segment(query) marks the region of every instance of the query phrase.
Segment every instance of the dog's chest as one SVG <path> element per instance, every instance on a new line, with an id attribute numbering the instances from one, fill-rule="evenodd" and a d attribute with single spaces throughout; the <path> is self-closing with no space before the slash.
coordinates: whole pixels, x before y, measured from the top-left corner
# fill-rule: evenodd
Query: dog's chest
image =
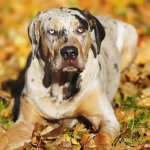
<path id="1" fill-rule="evenodd" d="M 66 117 L 67 114 L 67 117 L 70 113 L 71 109 L 70 107 L 66 107 L 66 104 L 69 103 L 70 100 L 68 98 L 66 101 L 65 97 L 69 97 L 70 94 L 69 89 L 69 83 L 68 83 L 63 86 L 59 86 L 58 84 L 54 84 L 44 93 L 40 92 L 40 88 L 40 87 L 38 88 L 39 90 L 35 89 L 36 92 L 34 92 L 34 89 L 35 88 L 32 88 L 32 92 L 35 93 L 37 94 L 29 95 L 31 93 L 27 92 L 29 97 L 26 99 L 30 100 L 29 103 L 33 104 L 35 108 L 35 105 L 41 115 L 49 119 L 58 119 Z"/>
<path id="2" fill-rule="evenodd" d="M 50 95 L 51 97 L 55 97 L 55 98 L 58 103 L 64 101 L 64 99 L 66 99 L 71 95 L 71 91 L 70 84 L 68 81 L 68 83 L 64 83 L 66 84 L 60 86 L 58 83 L 55 83 L 51 85 Z"/>
<path id="3" fill-rule="evenodd" d="M 32 63 L 28 69 L 27 71 L 27 75 L 26 82 L 23 92 L 26 95 L 29 102 L 30 103 L 34 105 L 35 108 L 35 105 L 41 115 L 47 118 L 51 119 L 56 118 L 54 119 L 59 119 L 65 117 L 66 117 L 66 113 L 68 115 L 72 109 L 72 107 L 68 106 L 68 104 L 70 100 L 72 94 L 71 91 L 72 86 L 71 82 L 59 83 L 58 84 L 58 79 L 57 77 L 53 82 L 48 88 L 44 87 L 43 82 L 44 74 L 42 70 L 40 70 L 40 66 L 37 63 L 37 61 L 32 61 Z M 54 78 L 54 76 L 56 77 L 56 75 L 53 75 Z"/>

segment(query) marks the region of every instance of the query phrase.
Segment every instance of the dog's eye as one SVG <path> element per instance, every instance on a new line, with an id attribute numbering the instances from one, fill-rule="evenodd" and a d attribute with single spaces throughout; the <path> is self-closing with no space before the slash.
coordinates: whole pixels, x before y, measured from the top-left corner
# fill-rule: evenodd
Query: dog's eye
<path id="1" fill-rule="evenodd" d="M 53 35 L 58 35 L 58 32 L 54 29 L 50 29 L 46 32 L 48 32 L 48 34 Z"/>
<path id="2" fill-rule="evenodd" d="M 86 31 L 83 27 L 79 27 L 77 30 L 77 33 L 81 34 L 85 32 Z"/>

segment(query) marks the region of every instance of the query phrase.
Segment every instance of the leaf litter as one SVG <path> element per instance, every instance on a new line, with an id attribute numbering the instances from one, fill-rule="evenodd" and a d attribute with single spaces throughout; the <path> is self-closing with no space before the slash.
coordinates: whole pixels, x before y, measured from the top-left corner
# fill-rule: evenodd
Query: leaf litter
<path id="1" fill-rule="evenodd" d="M 40 0 L 36 0 L 36 6 L 35 4 L 35 0 L 28 2 L 23 5 L 19 2 L 9 3 L 3 0 L 0 3 L 0 12 L 1 10 L 0 18 L 1 22 L 0 37 L 0 48 L 4 51 L 0 51 L 0 85 L 9 79 L 16 79 L 20 70 L 24 68 L 29 51 L 31 47 L 28 40 L 27 33 L 27 26 L 29 22 L 35 15 L 38 10 L 47 9 L 47 6 L 53 7 L 66 6 L 73 4 L 77 7 L 89 9 L 96 14 L 102 14 L 119 18 L 135 25 L 137 28 L 139 35 L 139 41 L 138 54 L 135 61 L 122 75 L 119 89 L 114 100 L 113 105 L 116 115 L 120 123 L 121 129 L 120 135 L 112 142 L 113 146 L 112 150 L 150 150 L 150 49 L 150 25 L 149 20 L 150 16 L 149 9 L 150 3 L 145 0 L 132 1 L 128 0 L 124 2 L 110 0 L 109 2 L 105 0 L 102 3 L 97 0 L 91 3 L 84 0 L 82 2 L 77 0 L 69 0 L 57 1 L 53 0 L 50 2 L 46 1 L 42 4 Z M 98 149 L 94 145 L 95 130 L 88 129 L 85 125 L 79 123 L 74 127 L 70 129 L 61 126 L 51 126 L 51 124 L 41 125 L 43 124 L 36 124 L 30 143 L 27 143 L 18 150 L 44 150 L 46 149 L 51 150 L 55 149 L 60 150 L 66 149 L 71 150 L 86 149 L 94 150 Z M 0 131 L 8 129 L 12 125 L 14 124 L 13 120 L 12 109 L 14 104 L 14 100 L 9 92 L 6 92 L 0 89 Z M 32 12 L 30 9 L 26 11 L 27 8 L 32 8 Z"/>
<path id="2" fill-rule="evenodd" d="M 125 71 L 121 77 L 121 81 L 120 86 L 113 104 L 114 109 L 117 117 L 120 123 L 121 128 L 121 132 L 119 136 L 112 142 L 113 146 L 112 150 L 142 150 L 150 148 L 150 88 L 150 83 L 149 85 L 150 79 L 149 62 L 139 63 L 135 59 L 135 62 Z M 26 144 L 18 150 L 24 149 L 22 150 L 43 150 L 47 149 L 52 150 L 58 149 L 57 150 L 69 149 L 74 150 L 87 149 L 97 149 L 94 144 L 94 140 L 95 134 L 94 130 L 87 129 L 83 124 L 79 123 L 74 127 L 70 129 L 60 126 L 56 126 L 55 128 L 49 124 L 44 125 L 40 124 L 36 124 L 32 137 L 31 142 Z M 0 93 L 0 109 L 1 115 L 0 117 L 1 129 L 6 129 L 13 124 L 12 117 L 13 119 L 11 112 L 12 106 L 11 102 L 13 101 L 11 95 L 6 92 L 2 91 Z M 87 144 L 88 143 L 89 140 L 91 144 Z"/>

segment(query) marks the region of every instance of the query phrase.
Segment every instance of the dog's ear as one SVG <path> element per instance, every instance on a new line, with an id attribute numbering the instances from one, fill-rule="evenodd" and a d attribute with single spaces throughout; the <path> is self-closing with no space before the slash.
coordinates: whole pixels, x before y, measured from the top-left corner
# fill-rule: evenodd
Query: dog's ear
<path id="1" fill-rule="evenodd" d="M 95 33 L 95 37 L 97 46 L 97 54 L 99 54 L 100 53 L 101 43 L 103 40 L 105 36 L 105 32 L 104 28 L 97 18 L 93 16 L 94 22 L 93 20 L 94 23 L 93 28 Z"/>
<path id="2" fill-rule="evenodd" d="M 91 30 L 92 32 L 94 29 L 95 34 L 95 38 L 97 46 L 97 54 L 101 53 L 100 52 L 100 49 L 101 43 L 105 36 L 105 32 L 104 28 L 97 18 L 90 13 L 89 11 L 85 10 L 81 10 L 77 8 L 70 8 L 70 9 L 79 11 L 86 19 L 89 23 Z"/>
<path id="3" fill-rule="evenodd" d="M 97 46 L 97 54 L 101 53 L 100 52 L 100 49 L 101 43 L 105 36 L 105 32 L 104 28 L 97 18 L 90 13 L 90 12 L 86 10 L 82 10 L 82 12 L 87 19 L 90 25 L 91 31 L 94 30 L 95 34 L 95 38 Z"/>
<path id="4" fill-rule="evenodd" d="M 28 34 L 30 41 L 32 45 L 32 51 L 33 55 L 35 55 L 39 46 L 40 34 L 40 30 L 41 20 L 42 12 L 38 12 L 36 16 L 32 21 L 28 27 Z"/>

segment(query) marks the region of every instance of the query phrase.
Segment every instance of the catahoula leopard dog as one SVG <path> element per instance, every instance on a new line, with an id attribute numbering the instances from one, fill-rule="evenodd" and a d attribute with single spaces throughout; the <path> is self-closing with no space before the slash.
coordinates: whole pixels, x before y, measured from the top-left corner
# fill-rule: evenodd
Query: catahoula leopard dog
<path id="1" fill-rule="evenodd" d="M 73 126 L 79 116 L 83 116 L 93 124 L 97 130 L 97 134 L 95 138 L 95 143 L 99 149 L 111 149 L 111 141 L 119 134 L 119 124 L 114 113 L 111 103 L 118 88 L 121 71 L 127 67 L 132 61 L 136 54 L 136 49 L 138 37 L 136 30 L 133 26 L 123 22 L 105 17 L 95 17 L 86 10 L 82 10 L 75 8 L 57 8 L 55 9 L 51 9 L 45 12 L 40 12 L 32 21 L 28 28 L 29 36 L 32 46 L 32 53 L 27 68 L 24 88 L 22 92 L 21 99 L 19 116 L 17 122 L 10 128 L 6 132 L 1 134 L 0 143 L 1 149 L 13 149 L 21 146 L 31 138 L 32 132 L 36 123 L 43 123 L 48 120 L 57 120 L 69 127 Z"/>

